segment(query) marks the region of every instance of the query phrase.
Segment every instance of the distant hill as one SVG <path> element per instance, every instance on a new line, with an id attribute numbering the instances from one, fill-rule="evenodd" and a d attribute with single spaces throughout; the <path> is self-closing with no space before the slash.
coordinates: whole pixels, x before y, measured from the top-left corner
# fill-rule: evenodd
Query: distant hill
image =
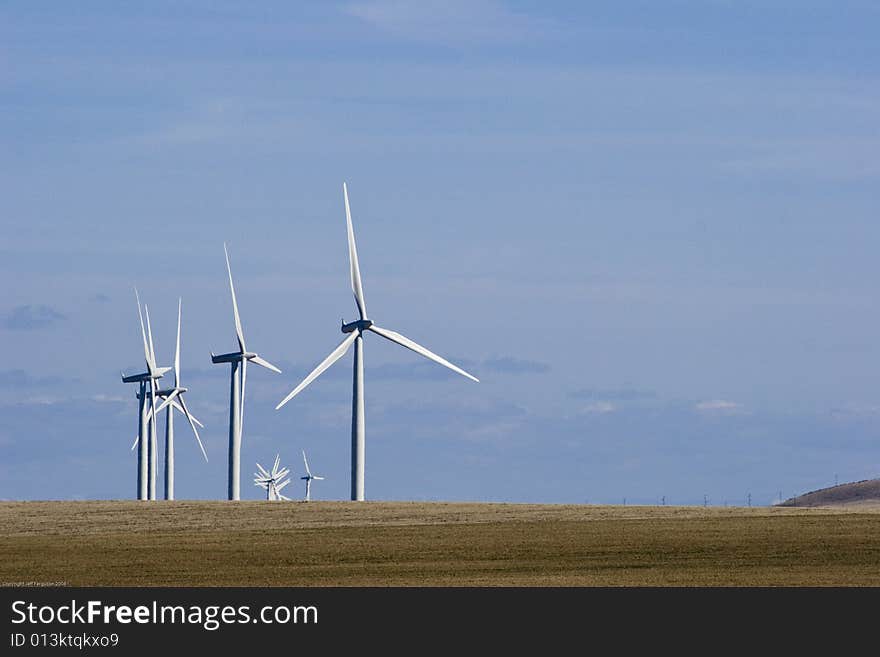
<path id="1" fill-rule="evenodd" d="M 880 505 L 880 478 L 842 484 L 809 492 L 799 496 L 791 498 L 777 506 L 796 507 L 841 506 L 875 506 Z"/>

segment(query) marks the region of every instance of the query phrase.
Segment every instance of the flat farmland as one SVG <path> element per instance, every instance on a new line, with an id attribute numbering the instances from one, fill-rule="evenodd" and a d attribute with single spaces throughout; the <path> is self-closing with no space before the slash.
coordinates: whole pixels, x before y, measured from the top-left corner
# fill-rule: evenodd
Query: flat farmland
<path id="1" fill-rule="evenodd" d="M 101 502 L 0 502 L 0 584 L 61 582 L 73 586 L 567 586 L 880 586 L 880 507 L 822 508 L 717 508 L 661 506 L 534 505 L 466 503 L 332 502 L 147 502 L 109 501 Z"/>

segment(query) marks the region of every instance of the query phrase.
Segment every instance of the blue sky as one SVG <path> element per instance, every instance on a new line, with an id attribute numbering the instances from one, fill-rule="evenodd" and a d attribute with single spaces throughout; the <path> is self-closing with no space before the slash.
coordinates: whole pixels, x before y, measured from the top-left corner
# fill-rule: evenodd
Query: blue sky
<path id="1" fill-rule="evenodd" d="M 278 413 L 273 406 L 340 340 L 339 319 L 356 317 L 348 279 L 341 183 L 347 180 L 371 317 L 472 370 L 482 381 L 477 386 L 372 335 L 366 344 L 367 498 L 589 502 L 703 503 L 744 503 L 748 491 L 759 504 L 840 481 L 876 477 L 880 460 L 876 282 L 880 273 L 876 191 L 880 172 L 878 4 L 874 2 L 425 2 L 376 1 L 332 3 L 157 2 L 5 3 L 0 9 L 0 176 L 0 269 L 5 283 L 0 290 L 0 498 L 132 498 L 136 460 L 128 450 L 136 428 L 135 391 L 119 382 L 119 370 L 139 368 L 140 339 L 132 288 L 137 284 L 152 312 L 160 360 L 171 361 L 176 298 L 183 296 L 183 375 L 193 412 L 203 420 L 210 465 L 203 464 L 191 435 L 178 431 L 178 498 L 224 497 L 228 370 L 208 358 L 235 345 L 221 243 L 228 242 L 248 344 L 285 371 L 249 376 L 242 475 L 279 453 L 298 472 L 300 448 L 327 479 L 314 487 L 316 498 L 345 499 L 349 488 L 350 356 Z M 260 496 L 245 475 L 244 495 Z"/>

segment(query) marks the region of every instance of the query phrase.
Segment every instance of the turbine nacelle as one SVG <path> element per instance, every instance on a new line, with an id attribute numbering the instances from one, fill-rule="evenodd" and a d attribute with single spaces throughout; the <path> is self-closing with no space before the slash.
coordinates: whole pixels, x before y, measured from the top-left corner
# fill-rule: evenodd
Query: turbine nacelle
<path id="1" fill-rule="evenodd" d="M 126 375 L 122 372 L 122 382 L 127 383 L 149 382 L 152 379 L 158 379 L 164 377 L 162 376 L 173 368 L 170 367 L 163 367 L 159 368 L 155 368 L 152 372 L 148 372 L 132 375 Z"/>
<path id="2" fill-rule="evenodd" d="M 152 378 L 149 372 L 139 374 L 131 375 L 126 375 L 121 371 L 122 383 L 134 383 L 147 382 Z"/>
<path id="3" fill-rule="evenodd" d="M 362 332 L 370 328 L 374 323 L 368 319 L 363 319 L 354 321 L 347 324 L 343 323 L 340 330 L 344 333 L 352 333 L 356 331 Z"/>
<path id="4" fill-rule="evenodd" d="M 224 354 L 216 355 L 212 352 L 211 354 L 212 362 L 216 364 L 219 363 L 226 363 L 239 362 L 245 359 L 250 360 L 258 355 L 255 353 L 238 351 Z"/>

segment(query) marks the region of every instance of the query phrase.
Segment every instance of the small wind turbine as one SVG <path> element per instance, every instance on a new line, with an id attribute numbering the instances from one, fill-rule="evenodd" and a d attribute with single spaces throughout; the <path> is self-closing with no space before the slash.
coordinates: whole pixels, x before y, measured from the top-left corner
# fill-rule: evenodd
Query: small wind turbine
<path id="1" fill-rule="evenodd" d="M 224 247 L 232 301 L 236 334 L 239 347 L 238 351 L 219 355 L 211 354 L 213 363 L 229 363 L 231 367 L 228 475 L 228 500 L 240 500 L 240 457 L 247 365 L 249 361 L 280 374 L 280 369 L 246 349 L 236 298 L 227 248 L 224 242 Z"/>
<path id="2" fill-rule="evenodd" d="M 295 388 L 275 407 L 277 411 L 299 393 L 334 363 L 347 353 L 351 345 L 355 344 L 353 374 L 353 385 L 351 461 L 351 500 L 364 501 L 364 474 L 365 440 L 363 367 L 363 331 L 370 331 L 390 341 L 407 348 L 456 372 L 476 382 L 477 378 L 399 333 L 375 325 L 367 316 L 346 184 L 343 183 L 344 200 L 347 228 L 351 285 L 360 319 L 341 326 L 341 331 L 349 336 Z"/>
<path id="3" fill-rule="evenodd" d="M 306 482 L 306 491 L 305 500 L 306 502 L 310 501 L 310 488 L 312 480 L 324 480 L 324 477 L 320 476 L 313 475 L 310 470 L 304 449 L 302 453 L 303 455 L 304 463 L 306 472 L 306 476 L 300 478 Z"/>
<path id="4" fill-rule="evenodd" d="M 155 423 L 149 423 L 150 436 L 148 441 L 147 435 L 148 425 L 145 399 L 150 398 L 150 413 L 153 418 L 156 413 L 155 400 L 157 388 L 156 381 L 172 368 L 156 366 L 151 333 L 148 347 L 147 335 L 144 325 L 144 319 L 137 289 L 135 291 L 143 343 L 147 372 L 128 376 L 122 373 L 122 382 L 127 383 L 139 383 L 139 391 L 137 395 L 139 402 L 138 441 L 138 469 L 137 488 L 139 500 L 155 499 L 156 440 Z M 148 308 L 144 305 L 144 311 L 147 316 L 147 324 L 149 327 L 149 317 Z M 149 394 L 146 390 L 149 383 Z"/>
<path id="5" fill-rule="evenodd" d="M 259 472 L 254 473 L 255 479 L 254 478 L 255 485 L 264 489 L 267 491 L 267 500 L 271 501 L 282 500 L 290 500 L 279 492 L 290 483 L 290 479 L 285 479 L 289 474 L 289 468 L 280 469 L 280 455 L 277 455 L 271 471 L 268 471 L 258 463 L 256 464 Z"/>

